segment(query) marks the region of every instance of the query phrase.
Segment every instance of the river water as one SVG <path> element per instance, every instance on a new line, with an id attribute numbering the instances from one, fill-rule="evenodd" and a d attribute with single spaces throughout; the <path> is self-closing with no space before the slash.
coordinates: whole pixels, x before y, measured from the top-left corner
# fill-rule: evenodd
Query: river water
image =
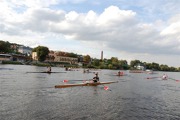
<path id="1" fill-rule="evenodd" d="M 100 85 L 95 87 L 91 86 L 64 88 L 54 88 L 55 85 L 62 84 L 65 79 L 71 80 L 76 79 L 90 79 L 94 77 L 94 73 L 83 73 L 82 69 L 75 71 L 67 71 L 67 73 L 54 73 L 50 74 L 42 73 L 25 73 L 28 72 L 34 72 L 47 70 L 45 67 L 30 66 L 22 65 L 0 65 L 0 120 L 176 120 L 180 119 L 180 82 L 171 79 L 165 80 L 161 80 L 160 78 L 146 79 L 148 77 L 155 77 L 162 76 L 164 72 L 157 72 L 157 74 L 131 73 L 124 71 L 128 76 L 112 76 L 112 74 L 119 72 L 115 70 L 102 70 L 98 71 L 100 79 L 100 81 L 118 81 L 118 83 L 108 84 L 109 90 L 104 90 L 104 87 Z M 165 72 L 170 77 L 179 80 L 180 78 L 180 73 L 176 72 Z M 57 72 L 64 72 L 64 68 L 52 67 L 52 71 Z"/>

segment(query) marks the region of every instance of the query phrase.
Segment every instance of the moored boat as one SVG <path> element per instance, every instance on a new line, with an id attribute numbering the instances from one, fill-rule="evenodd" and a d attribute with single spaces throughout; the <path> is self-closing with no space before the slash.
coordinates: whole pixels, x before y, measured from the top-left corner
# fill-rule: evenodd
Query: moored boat
<path id="1" fill-rule="evenodd" d="M 88 82 L 76 84 L 66 84 L 56 85 L 55 88 L 64 88 L 69 87 L 82 86 L 96 86 L 106 84 L 116 83 L 119 81 L 110 81 L 106 82 L 98 82 L 96 83 L 92 82 Z"/>

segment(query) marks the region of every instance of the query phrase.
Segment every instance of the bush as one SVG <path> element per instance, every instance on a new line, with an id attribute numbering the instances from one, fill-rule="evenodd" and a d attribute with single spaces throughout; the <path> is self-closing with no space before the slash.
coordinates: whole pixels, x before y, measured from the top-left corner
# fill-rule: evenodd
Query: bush
<path id="1" fill-rule="evenodd" d="M 22 65 L 22 63 L 17 61 L 2 61 L 2 64 L 13 64 Z"/>

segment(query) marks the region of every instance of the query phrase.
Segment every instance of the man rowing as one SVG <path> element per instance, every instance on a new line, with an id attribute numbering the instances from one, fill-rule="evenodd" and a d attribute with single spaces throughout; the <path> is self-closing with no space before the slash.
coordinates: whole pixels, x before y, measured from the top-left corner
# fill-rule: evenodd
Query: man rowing
<path id="1" fill-rule="evenodd" d="M 123 76 L 125 74 L 123 72 L 119 71 L 117 75 L 118 76 Z"/>
<path id="2" fill-rule="evenodd" d="M 47 67 L 47 72 L 50 73 L 51 71 L 51 66 Z"/>
<path id="3" fill-rule="evenodd" d="M 162 79 L 163 80 L 167 80 L 168 78 L 169 77 L 165 74 L 163 74 Z"/>
<path id="4" fill-rule="evenodd" d="M 95 83 L 99 82 L 99 80 L 98 73 L 95 73 L 95 77 L 93 77 L 93 82 Z"/>

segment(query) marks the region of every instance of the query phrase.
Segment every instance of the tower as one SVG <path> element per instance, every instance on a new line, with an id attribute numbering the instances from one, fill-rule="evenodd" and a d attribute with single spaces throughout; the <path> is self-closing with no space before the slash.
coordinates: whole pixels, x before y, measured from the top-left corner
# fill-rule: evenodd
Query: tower
<path id="1" fill-rule="evenodd" d="M 103 51 L 101 51 L 101 61 L 103 61 Z"/>

